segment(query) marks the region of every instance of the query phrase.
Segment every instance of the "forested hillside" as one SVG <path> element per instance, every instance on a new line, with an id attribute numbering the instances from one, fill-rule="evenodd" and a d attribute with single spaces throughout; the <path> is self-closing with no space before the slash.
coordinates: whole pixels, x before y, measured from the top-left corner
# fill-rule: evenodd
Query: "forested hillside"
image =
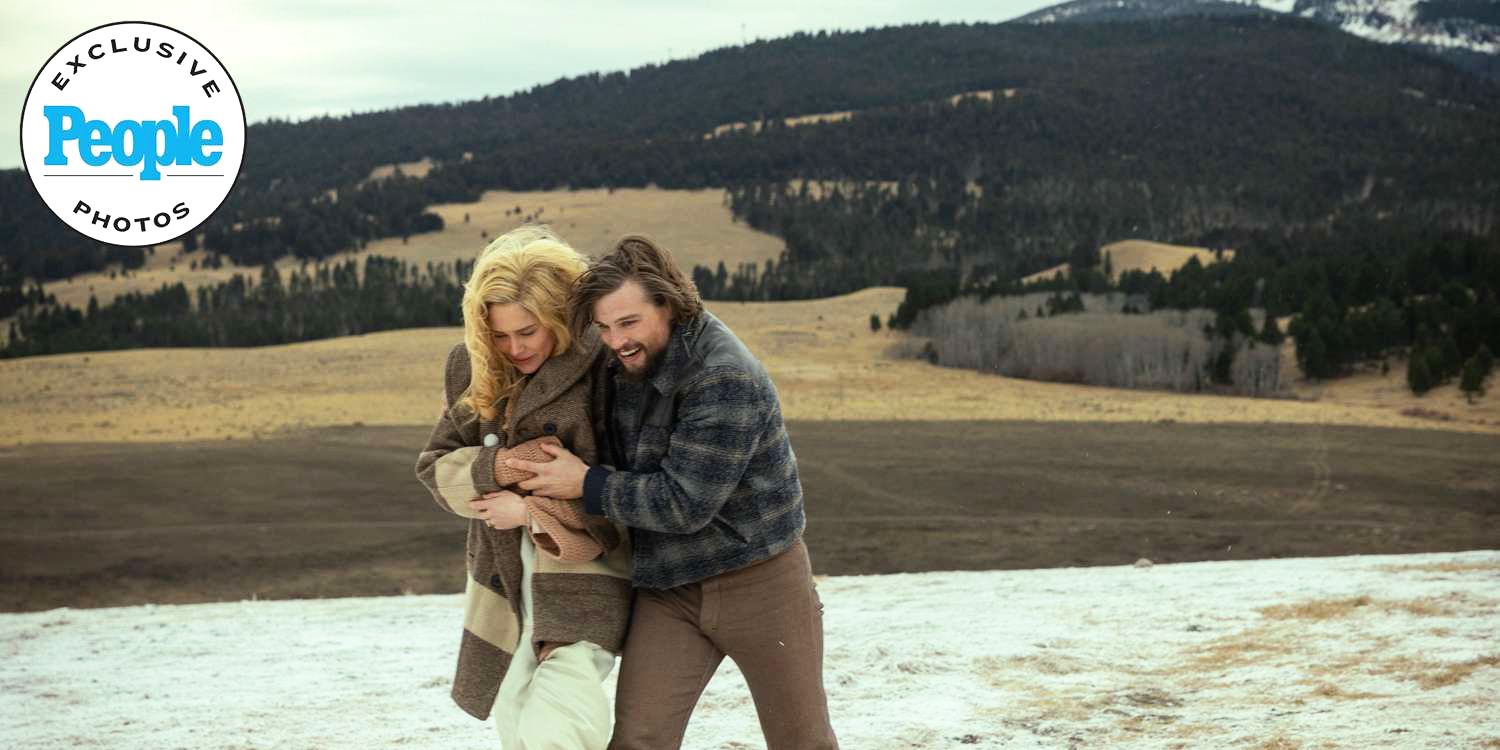
<path id="1" fill-rule="evenodd" d="M 1098 224 L 1069 229 L 1055 244 L 1112 235 L 1117 225 L 1158 236 L 1210 227 L 1316 220 L 1356 198 L 1374 210 L 1402 207 L 1445 222 L 1484 226 L 1494 222 L 1495 165 L 1500 149 L 1500 96 L 1495 86 L 1434 59 L 1364 41 L 1311 22 L 1277 18 L 1183 18 L 1137 24 L 1007 25 L 928 25 L 793 37 L 714 51 L 695 59 L 567 79 L 510 96 L 294 123 L 268 122 L 250 127 L 243 173 L 231 198 L 203 231 L 208 248 L 253 266 L 286 252 L 317 259 L 368 239 L 430 229 L 420 207 L 435 201 L 473 199 L 481 189 L 654 184 L 664 187 L 733 186 L 797 178 L 907 180 L 944 205 L 968 182 L 976 182 L 1012 213 L 1047 213 L 1045 220 L 1010 231 L 1025 251 L 1063 224 Z M 56 278 L 140 254 L 91 246 L 44 212 L 20 171 L 0 172 L 0 249 L 10 275 Z M 720 123 L 844 110 L 863 113 L 844 122 L 702 138 Z M 374 166 L 425 157 L 441 162 L 425 179 L 360 184 Z M 1014 96 L 936 104 L 956 92 L 1010 90 Z M 1102 216 L 1094 204 L 1126 204 Z"/>
<path id="2" fill-rule="evenodd" d="M 1320 24 L 1282 17 L 1184 17 L 1129 23 L 927 25 L 792 37 L 706 53 L 696 59 L 563 80 L 506 97 L 251 128 L 244 173 L 226 206 L 190 241 L 239 264 L 258 265 L 287 254 L 315 260 L 383 236 L 405 236 L 441 226 L 425 205 L 475 199 L 481 190 L 606 186 L 725 187 L 736 217 L 786 240 L 784 256 L 761 267 L 694 269 L 707 296 L 739 300 L 822 297 L 876 285 L 906 285 L 912 293 L 896 324 L 909 324 L 919 310 L 965 293 L 1001 294 L 1019 277 L 1069 259 L 1080 269 L 1099 263 L 1098 246 L 1132 237 L 1236 251 L 1234 263 L 1208 274 L 1128 280 L 1136 293 L 1171 288 L 1232 320 L 1251 305 L 1275 316 L 1297 313 L 1350 326 L 1350 311 L 1383 298 L 1402 312 L 1404 333 L 1383 335 L 1381 346 L 1440 345 L 1454 316 L 1418 314 L 1411 305 L 1454 281 L 1479 311 L 1500 291 L 1493 260 L 1500 246 L 1500 88 L 1433 57 L 1356 38 Z M 0 174 L 1 315 L 37 300 L 20 279 L 66 275 L 141 251 L 90 247 L 45 214 L 18 171 Z M 1335 375 L 1369 349 L 1329 325 L 1322 328 L 1326 354 L 1308 373 Z M 87 316 L 29 311 L 19 319 L 22 339 L 84 323 Z M 364 181 L 374 166 L 426 157 L 437 163 L 425 177 Z M 847 110 L 853 115 L 791 126 L 783 118 Z M 1070 283 L 1079 291 L 1102 291 L 1082 273 Z M 37 340 L 10 354 L 55 350 Z M 312 330 L 287 323 L 293 341 Z M 1447 267 L 1421 258 L 1461 258 Z M 715 129 L 739 121 L 756 127 Z"/>

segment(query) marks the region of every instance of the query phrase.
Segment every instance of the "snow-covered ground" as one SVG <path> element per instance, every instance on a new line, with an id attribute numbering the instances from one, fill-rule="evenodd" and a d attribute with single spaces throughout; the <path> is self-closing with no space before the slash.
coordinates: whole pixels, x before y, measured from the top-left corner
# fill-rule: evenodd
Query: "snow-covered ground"
<path id="1" fill-rule="evenodd" d="M 826 608 L 826 680 L 836 729 L 845 748 L 957 747 L 1052 748 L 1500 748 L 1500 551 L 1464 553 L 827 578 L 819 586 Z M 0 615 L 0 748 L 248 749 L 253 748 L 496 748 L 493 727 L 462 714 L 447 697 L 462 615 L 459 595 L 123 607 Z M 727 661 L 699 704 L 684 745 L 688 748 L 762 747 L 756 716 L 740 674 Z"/>

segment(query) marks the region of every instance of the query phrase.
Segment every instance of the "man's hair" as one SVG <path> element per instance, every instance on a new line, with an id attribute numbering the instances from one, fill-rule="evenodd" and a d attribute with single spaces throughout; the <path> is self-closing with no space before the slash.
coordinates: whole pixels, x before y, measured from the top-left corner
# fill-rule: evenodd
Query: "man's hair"
<path id="1" fill-rule="evenodd" d="M 669 251 L 643 235 L 627 235 L 616 242 L 610 254 L 592 262 L 589 268 L 575 282 L 569 305 L 570 323 L 575 335 L 581 335 L 594 321 L 594 307 L 598 300 L 622 287 L 627 280 L 635 280 L 655 305 L 668 308 L 674 322 L 683 323 L 702 313 L 703 305 L 695 284 L 684 275 Z"/>

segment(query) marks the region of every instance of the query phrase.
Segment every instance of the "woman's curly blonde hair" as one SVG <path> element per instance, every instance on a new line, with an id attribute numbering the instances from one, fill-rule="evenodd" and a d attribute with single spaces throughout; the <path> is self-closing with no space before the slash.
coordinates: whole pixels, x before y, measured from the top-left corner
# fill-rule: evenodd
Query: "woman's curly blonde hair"
<path id="1" fill-rule="evenodd" d="M 495 350 L 488 317 L 490 305 L 515 303 L 527 310 L 557 339 L 550 357 L 566 353 L 573 340 L 567 321 L 567 307 L 573 283 L 587 269 L 587 259 L 555 235 L 545 225 L 525 225 L 500 236 L 488 244 L 480 254 L 465 286 L 462 304 L 465 343 L 471 366 L 470 388 L 461 400 L 486 420 L 495 420 L 500 400 L 512 396 L 522 381 L 521 375 L 511 362 Z"/>

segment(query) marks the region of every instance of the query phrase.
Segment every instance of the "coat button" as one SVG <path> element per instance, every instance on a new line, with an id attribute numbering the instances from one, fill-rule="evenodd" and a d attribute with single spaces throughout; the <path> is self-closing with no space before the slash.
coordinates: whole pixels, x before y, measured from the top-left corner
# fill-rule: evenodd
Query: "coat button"
<path id="1" fill-rule="evenodd" d="M 501 577 L 497 574 L 493 574 L 490 579 L 490 585 L 492 588 L 499 589 L 501 588 Z"/>
<path id="2" fill-rule="evenodd" d="M 557 429 L 556 423 L 548 422 L 544 424 L 543 429 L 544 433 L 548 435 L 552 435 L 556 433 Z"/>

